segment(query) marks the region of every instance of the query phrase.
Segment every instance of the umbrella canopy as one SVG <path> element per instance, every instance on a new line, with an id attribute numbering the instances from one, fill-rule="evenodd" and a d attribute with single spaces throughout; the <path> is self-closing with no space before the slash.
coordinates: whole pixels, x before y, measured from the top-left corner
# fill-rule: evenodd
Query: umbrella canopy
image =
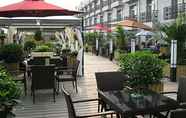
<path id="1" fill-rule="evenodd" d="M 125 20 L 118 23 L 118 25 L 129 27 L 136 28 L 138 28 L 146 30 L 152 30 L 152 28 L 146 25 L 139 21 L 132 19 L 127 19 L 129 20 Z"/>
<path id="2" fill-rule="evenodd" d="M 155 33 L 148 31 L 144 31 L 144 30 L 136 34 L 136 36 L 153 36 L 154 34 Z"/>
<path id="3" fill-rule="evenodd" d="M 67 15 L 74 15 L 80 13 L 80 12 L 68 10 L 45 2 L 44 0 L 24 0 L 24 1 L 9 5 L 2 7 L 0 7 L 0 17 L 41 17 L 50 16 Z"/>
<path id="4" fill-rule="evenodd" d="M 112 30 L 106 26 L 102 24 L 97 24 L 94 26 L 89 28 L 89 29 L 96 30 L 100 30 L 108 32 L 111 32 Z"/>

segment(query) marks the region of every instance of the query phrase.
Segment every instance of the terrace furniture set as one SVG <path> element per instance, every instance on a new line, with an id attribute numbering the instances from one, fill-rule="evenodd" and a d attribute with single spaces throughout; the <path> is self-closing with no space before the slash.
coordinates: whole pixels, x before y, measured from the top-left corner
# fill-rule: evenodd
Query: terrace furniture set
<path id="1" fill-rule="evenodd" d="M 31 94 L 33 98 L 33 103 L 35 103 L 35 96 L 36 90 L 43 89 L 49 89 L 53 90 L 53 97 L 55 103 L 55 97 L 56 93 L 59 93 L 60 84 L 58 83 L 68 81 L 72 81 L 73 85 L 73 87 L 76 87 L 76 93 L 77 91 L 77 72 L 79 64 L 79 62 L 77 59 L 75 63 L 69 66 L 64 66 L 63 60 L 59 57 L 52 58 L 46 57 L 36 57 L 36 58 L 25 60 L 20 69 L 21 69 L 21 71 L 11 72 L 15 79 L 15 81 L 22 81 L 24 84 L 25 96 L 27 92 L 27 79 L 31 79 Z"/>
<path id="2" fill-rule="evenodd" d="M 185 98 L 186 96 L 185 92 L 186 86 L 185 87 L 186 82 L 186 78 L 184 77 L 179 79 L 179 83 L 178 92 L 177 100 L 175 100 L 169 97 L 164 95 L 165 93 L 158 93 L 151 90 L 146 89 L 142 91 L 141 89 L 139 95 L 139 93 L 136 93 L 140 91 L 133 88 L 128 87 L 124 84 L 126 80 L 127 82 L 128 77 L 123 73 L 119 72 L 103 72 L 99 73 L 96 73 L 97 88 L 98 94 L 98 99 L 89 100 L 85 100 L 73 102 L 70 96 L 67 91 L 63 88 L 63 92 L 66 100 L 69 116 L 69 118 L 82 118 L 78 116 L 77 117 L 73 104 L 76 103 L 83 102 L 87 102 L 95 100 L 98 100 L 98 114 L 94 114 L 85 117 L 93 117 L 99 115 L 111 115 L 112 118 L 115 113 L 117 118 L 135 118 L 139 115 L 143 117 L 148 115 L 151 118 L 151 117 L 158 118 L 185 118 L 186 112 L 185 102 L 186 100 Z M 166 95 L 168 93 L 176 93 L 174 92 L 166 92 Z"/>

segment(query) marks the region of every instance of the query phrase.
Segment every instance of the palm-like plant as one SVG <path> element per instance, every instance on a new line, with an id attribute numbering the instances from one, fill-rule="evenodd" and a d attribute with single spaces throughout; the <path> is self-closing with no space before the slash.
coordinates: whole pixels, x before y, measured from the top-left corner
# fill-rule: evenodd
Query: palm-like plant
<path id="1" fill-rule="evenodd" d="M 118 49 L 124 50 L 126 47 L 126 36 L 124 31 L 122 27 L 123 26 L 117 26 L 116 31 L 116 44 Z"/>
<path id="2" fill-rule="evenodd" d="M 186 18 L 185 15 L 180 15 L 173 23 L 164 25 L 161 28 L 161 30 L 168 36 L 163 38 L 170 44 L 171 42 L 171 40 L 177 40 L 177 52 L 178 60 L 178 64 L 182 64 L 183 60 L 184 60 L 183 55 L 185 55 L 184 48 L 185 50 L 186 34 L 186 23 L 185 25 L 186 21 L 185 23 Z"/>

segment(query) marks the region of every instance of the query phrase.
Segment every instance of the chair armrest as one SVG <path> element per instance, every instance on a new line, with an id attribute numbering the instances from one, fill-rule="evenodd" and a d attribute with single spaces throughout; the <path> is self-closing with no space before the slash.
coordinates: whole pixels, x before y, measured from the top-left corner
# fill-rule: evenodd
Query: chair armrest
<path id="1" fill-rule="evenodd" d="M 57 70 L 63 70 L 74 69 L 74 67 L 72 66 L 62 66 L 60 67 L 56 67 Z"/>
<path id="2" fill-rule="evenodd" d="M 160 92 L 160 94 L 177 94 L 179 92 L 175 91 L 171 91 L 167 92 Z"/>
<path id="3" fill-rule="evenodd" d="M 181 102 L 183 103 L 180 103 L 179 107 L 185 109 L 186 109 L 186 103 L 185 102 Z"/>
<path id="4" fill-rule="evenodd" d="M 107 115 L 116 114 L 116 112 L 112 111 L 109 111 L 105 112 L 101 112 L 93 114 L 89 114 L 80 116 L 77 116 L 77 118 L 82 118 L 93 117 L 98 116 Z"/>
<path id="5" fill-rule="evenodd" d="M 78 103 L 87 102 L 94 101 L 98 101 L 99 99 L 97 97 L 96 99 L 92 99 L 82 100 L 73 101 L 73 103 Z"/>

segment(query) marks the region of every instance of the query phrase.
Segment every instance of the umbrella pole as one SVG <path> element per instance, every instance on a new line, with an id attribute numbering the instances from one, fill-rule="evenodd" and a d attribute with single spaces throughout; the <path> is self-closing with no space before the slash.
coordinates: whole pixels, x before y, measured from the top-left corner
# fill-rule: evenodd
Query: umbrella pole
<path id="1" fill-rule="evenodd" d="M 82 29 L 82 35 L 83 45 L 83 47 L 85 42 L 84 41 L 85 36 L 84 38 L 84 18 L 82 16 L 82 21 L 81 25 Z M 83 53 L 82 57 L 83 55 L 82 60 L 82 76 L 84 76 L 84 47 L 83 49 Z"/>

